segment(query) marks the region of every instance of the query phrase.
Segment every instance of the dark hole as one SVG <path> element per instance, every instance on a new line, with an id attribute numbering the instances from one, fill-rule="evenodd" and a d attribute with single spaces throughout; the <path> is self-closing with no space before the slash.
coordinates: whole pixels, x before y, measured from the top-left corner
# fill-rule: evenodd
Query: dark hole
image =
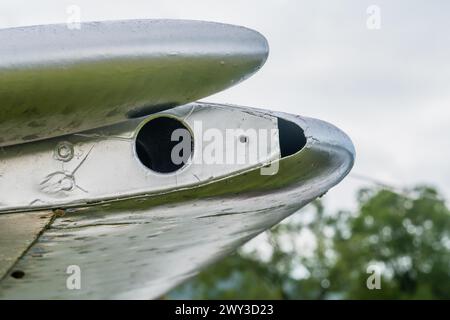
<path id="1" fill-rule="evenodd" d="M 278 117 L 279 141 L 280 145 L 281 157 L 286 157 L 294 154 L 301 150 L 306 144 L 306 138 L 303 129 L 294 123 Z"/>
<path id="2" fill-rule="evenodd" d="M 12 277 L 16 279 L 20 279 L 24 277 L 25 275 L 25 273 L 24 272 L 20 270 L 15 270 L 17 271 L 13 271 L 11 274 Z"/>
<path id="3" fill-rule="evenodd" d="M 193 151 L 193 141 L 191 133 L 181 121 L 168 117 L 158 117 L 146 123 L 139 132 L 136 139 L 136 150 L 138 158 L 147 168 L 160 173 L 169 173 L 174 172 L 182 168 L 191 156 Z M 176 129 L 180 129 L 174 134 L 175 141 L 172 141 L 172 135 Z M 172 160 L 172 150 L 174 150 L 175 157 Z"/>

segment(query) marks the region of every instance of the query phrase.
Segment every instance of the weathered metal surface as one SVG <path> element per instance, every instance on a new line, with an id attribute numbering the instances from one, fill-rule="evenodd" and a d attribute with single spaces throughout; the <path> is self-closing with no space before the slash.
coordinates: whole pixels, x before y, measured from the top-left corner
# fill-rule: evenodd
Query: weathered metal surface
<path id="1" fill-rule="evenodd" d="M 346 135 L 331 125 L 322 121 L 276 113 L 271 113 L 296 122 L 303 128 L 307 137 L 307 144 L 301 151 L 291 156 L 275 161 L 279 163 L 279 172 L 274 175 L 262 175 L 259 167 L 210 183 L 200 183 L 187 189 L 175 190 L 164 195 L 144 195 L 120 201 L 69 210 L 64 217 L 58 218 L 17 264 L 14 268 L 25 272 L 22 279 L 7 277 L 0 283 L 0 298 L 52 298 L 59 299 L 82 298 L 156 298 L 216 259 L 222 257 L 243 243 L 295 212 L 310 201 L 323 194 L 345 177 L 353 165 L 354 157 L 353 145 Z M 65 284 L 69 275 L 65 272 L 70 264 L 81 268 L 81 290 L 69 290 Z"/>
<path id="2" fill-rule="evenodd" d="M 50 208 L 67 207 L 149 194 L 165 193 L 171 190 L 194 186 L 207 182 L 211 182 L 265 164 L 280 158 L 277 127 L 277 118 L 264 112 L 243 108 L 220 105 L 194 103 L 160 113 L 156 116 L 168 115 L 183 121 L 192 131 L 194 143 L 193 156 L 184 168 L 172 174 L 161 174 L 148 169 L 142 165 L 135 152 L 135 139 L 140 127 L 152 118 L 130 120 L 121 124 L 67 136 L 45 140 L 29 144 L 6 147 L 0 154 L 0 212 L 31 210 Z M 225 137 L 228 129 L 239 129 L 245 133 L 248 129 L 265 130 L 273 135 L 273 144 L 267 143 L 267 151 L 257 155 L 254 162 L 210 163 L 202 159 L 208 144 L 202 142 L 205 134 L 211 128 Z M 257 150 L 258 139 L 249 139 L 242 150 L 247 160 L 252 150 Z M 232 137 L 235 146 L 243 144 L 237 135 Z"/>
<path id="3" fill-rule="evenodd" d="M 13 266 L 20 257 L 21 257 L 37 238 L 39 235 L 50 222 L 52 218 L 53 214 L 51 211 L 44 211 L 42 212 L 24 213 L 8 214 L 0 215 L 0 279 L 2 279 Z"/>
<path id="4" fill-rule="evenodd" d="M 247 78 L 263 65 L 268 55 L 268 45 L 264 37 L 256 32 L 242 27 L 208 22 L 173 20 L 132 20 L 109 22 L 83 23 L 80 30 L 70 30 L 65 24 L 16 28 L 0 30 L 0 146 L 33 141 L 117 123 L 128 118 L 153 113 L 190 102 L 223 90 Z"/>

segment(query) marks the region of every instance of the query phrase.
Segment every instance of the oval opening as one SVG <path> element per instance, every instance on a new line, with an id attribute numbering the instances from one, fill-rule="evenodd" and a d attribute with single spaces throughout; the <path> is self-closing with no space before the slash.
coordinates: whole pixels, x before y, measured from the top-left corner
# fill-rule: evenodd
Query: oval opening
<path id="1" fill-rule="evenodd" d="M 25 275 L 25 273 L 21 270 L 16 270 L 11 273 L 11 277 L 15 278 L 16 279 L 20 279 L 24 277 Z"/>
<path id="2" fill-rule="evenodd" d="M 278 118 L 279 141 L 280 147 L 281 157 L 283 158 L 294 154 L 300 151 L 306 144 L 307 140 L 304 133 L 303 129 L 296 124 L 290 121 L 286 120 L 282 118 Z"/>
<path id="3" fill-rule="evenodd" d="M 183 168 L 193 153 L 193 139 L 190 130 L 180 121 L 174 118 L 162 116 L 148 121 L 140 130 L 136 138 L 136 152 L 137 156 L 143 165 L 152 170 L 159 173 L 170 173 L 175 172 Z"/>

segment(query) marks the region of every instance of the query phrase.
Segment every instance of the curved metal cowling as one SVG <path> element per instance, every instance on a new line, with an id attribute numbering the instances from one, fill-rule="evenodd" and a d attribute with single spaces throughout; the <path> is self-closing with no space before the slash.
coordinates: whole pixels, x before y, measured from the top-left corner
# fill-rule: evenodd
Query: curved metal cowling
<path id="1" fill-rule="evenodd" d="M 15 279 L 8 274 L 0 283 L 0 298 L 90 299 L 99 298 L 149 299 L 160 296 L 210 263 L 224 256 L 258 234 L 276 224 L 337 184 L 347 175 L 353 165 L 355 152 L 351 141 L 344 133 L 332 125 L 322 121 L 298 116 L 261 110 L 203 104 L 198 108 L 221 108 L 266 119 L 262 122 L 251 122 L 266 126 L 269 119 L 280 118 L 294 123 L 303 129 L 306 143 L 302 150 L 288 156 L 271 158 L 270 164 L 277 164 L 276 174 L 270 175 L 260 174 L 268 163 L 262 163 L 242 171 L 212 180 L 204 178 L 189 187 L 181 186 L 164 193 L 134 195 L 120 199 L 81 205 L 67 210 L 64 216 L 55 219 L 10 271 L 20 270 L 26 275 L 21 279 Z M 66 284 L 68 278 L 67 267 L 77 265 L 82 273 L 81 289 L 69 290 Z M 196 168 L 192 165 L 184 169 L 186 173 L 195 172 Z M 224 117 L 215 117 L 217 122 L 227 122 Z M 240 125 L 231 120 L 228 125 Z"/>
<path id="2" fill-rule="evenodd" d="M 0 147 L 78 132 L 116 123 L 134 117 L 146 115 L 188 103 L 223 90 L 249 77 L 263 65 L 267 58 L 269 49 L 266 39 L 258 32 L 242 27 L 210 22 L 173 20 L 131 20 L 125 21 L 82 23 L 80 30 L 71 30 L 65 24 L 27 27 L 0 30 Z"/>
<path id="3" fill-rule="evenodd" d="M 81 24 L 81 30 L 71 30 L 63 25 L 42 26 L 0 30 L 0 255 L 0 299 L 24 298 L 59 299 L 131 298 L 136 299 L 157 298 L 201 269 L 287 217 L 340 182 L 353 166 L 355 152 L 351 141 L 342 131 L 323 121 L 287 114 L 243 107 L 205 103 L 187 103 L 224 89 L 250 76 L 264 64 L 268 54 L 268 43 L 258 32 L 235 26 L 194 21 L 146 20 Z M 154 118 L 166 116 L 188 127 L 193 140 L 191 160 L 180 169 L 168 174 L 153 171 L 138 157 L 137 142 L 140 130 Z M 229 129 L 243 130 L 243 134 L 233 136 L 232 141 L 244 147 L 237 152 L 245 158 L 256 154 L 252 148 L 258 145 L 263 151 L 250 163 L 207 163 L 198 159 L 211 145 L 201 143 L 207 129 L 225 136 Z M 264 131 L 275 143 L 268 146 L 247 132 Z M 75 266 L 81 273 L 80 287 L 71 287 L 69 281 Z M 281 123 L 296 130 L 281 134 Z M 291 141 L 301 141 L 293 151 Z M 197 122 L 204 126 L 196 130 Z"/>

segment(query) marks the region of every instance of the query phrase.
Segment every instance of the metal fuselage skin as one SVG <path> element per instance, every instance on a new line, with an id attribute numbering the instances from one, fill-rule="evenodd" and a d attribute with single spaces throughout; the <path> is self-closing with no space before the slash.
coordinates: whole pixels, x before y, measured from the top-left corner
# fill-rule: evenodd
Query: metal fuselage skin
<path id="1" fill-rule="evenodd" d="M 56 218 L 11 270 L 19 269 L 27 275 L 21 280 L 6 276 L 0 284 L 0 298 L 156 298 L 205 266 L 218 259 L 295 212 L 314 199 L 322 195 L 344 178 L 353 166 L 355 153 L 351 141 L 342 131 L 323 121 L 292 115 L 242 107 L 202 103 L 194 103 L 150 116 L 109 127 L 49 140 L 5 148 L 0 163 L 2 194 L 7 194 L 1 204 L 3 212 L 65 208 L 64 216 Z M 159 117 L 171 117 L 182 121 L 193 132 L 194 155 L 182 169 L 170 174 L 160 174 L 145 167 L 135 153 L 136 136 L 142 126 L 150 120 Z M 236 163 L 206 163 L 198 160 L 199 155 L 210 153 L 212 139 L 205 138 L 205 133 L 212 128 L 225 134 L 228 129 L 243 129 L 234 137 L 236 144 L 245 143 L 248 147 L 240 149 L 243 153 L 252 151 L 251 143 L 258 143 L 251 136 L 252 129 L 273 131 L 272 141 L 277 141 L 252 162 Z M 289 156 L 281 156 L 281 131 L 274 130 L 281 118 L 302 128 L 304 137 L 291 136 L 290 139 L 306 138 L 304 147 Z M 83 285 L 80 290 L 68 290 L 66 286 L 67 267 L 71 265 L 79 266 L 83 272 Z M 73 157 L 68 161 L 59 158 L 54 154 L 61 142 L 70 144 L 73 148 Z M 66 188 L 57 184 L 64 183 L 64 175 L 73 180 Z M 59 175 L 52 180 L 47 177 Z M 203 125 L 201 130 L 194 126 Z"/>
<path id="2" fill-rule="evenodd" d="M 146 299 L 159 297 L 209 264 L 225 256 L 247 241 L 278 223 L 333 187 L 347 175 L 353 166 L 355 151 L 348 136 L 329 123 L 295 115 L 237 106 L 193 102 L 243 81 L 261 68 L 267 58 L 269 50 L 266 39 L 255 31 L 231 25 L 194 21 L 152 20 L 82 23 L 82 30 L 69 30 L 63 24 L 0 30 L 0 250 L 0 299 L 26 298 L 37 299 Z M 71 283 L 74 269 L 80 271 L 77 286 Z M 166 163 L 182 156 L 182 163 Z"/>
<path id="3" fill-rule="evenodd" d="M 80 30 L 71 30 L 64 24 L 27 27 L 0 30 L 0 146 L 29 142 L 110 125 L 135 117 L 146 115 L 192 102 L 235 85 L 246 79 L 259 70 L 266 61 L 269 51 L 266 39 L 257 32 L 243 27 L 211 22 L 175 20 L 126 20 L 83 23 Z"/>

